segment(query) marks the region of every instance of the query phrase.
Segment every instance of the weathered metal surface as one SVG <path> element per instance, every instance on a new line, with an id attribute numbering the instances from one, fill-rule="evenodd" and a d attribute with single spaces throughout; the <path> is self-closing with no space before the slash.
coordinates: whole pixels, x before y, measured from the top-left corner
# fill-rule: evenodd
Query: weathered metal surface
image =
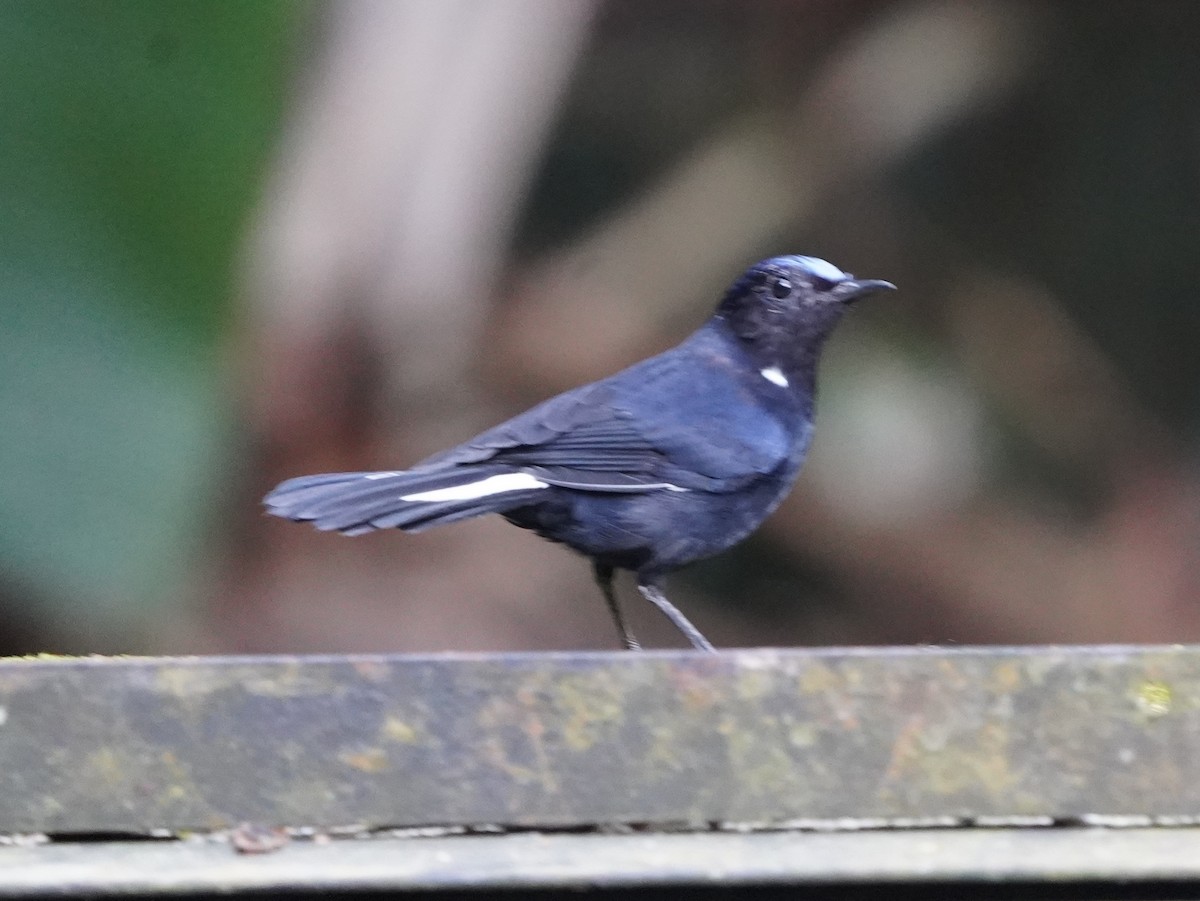
<path id="1" fill-rule="evenodd" d="M 290 892 L 466 890 L 595 889 L 666 886 L 720 886 L 742 895 L 749 886 L 852 885 L 891 891 L 864 897 L 889 897 L 902 885 L 953 886 L 954 893 L 921 892 L 923 897 L 975 897 L 984 885 L 1034 883 L 1041 890 L 1007 897 L 1058 897 L 1049 886 L 1074 888 L 1069 898 L 1166 897 L 1192 897 L 1200 874 L 1200 837 L 1195 829 L 1119 830 L 959 830 L 900 832 L 640 835 L 522 834 L 472 837 L 296 842 L 268 855 L 236 855 L 228 845 L 208 841 L 75 844 L 0 849 L 0 897 L 184 895 L 270 891 L 275 898 Z M 1161 895 L 1146 895 L 1146 884 L 1175 886 Z M 1083 894 L 1081 883 L 1096 894 Z"/>
<path id="2" fill-rule="evenodd" d="M 528 827 L 644 823 L 702 827 L 708 824 L 948 824 L 976 818 L 1135 819 L 1185 823 L 1200 814 L 1200 649 L 1183 647 L 1117 648 L 784 650 L 412 657 L 10 660 L 0 663 L 0 833 L 222 830 L 243 822 L 287 826 L 482 824 Z"/>

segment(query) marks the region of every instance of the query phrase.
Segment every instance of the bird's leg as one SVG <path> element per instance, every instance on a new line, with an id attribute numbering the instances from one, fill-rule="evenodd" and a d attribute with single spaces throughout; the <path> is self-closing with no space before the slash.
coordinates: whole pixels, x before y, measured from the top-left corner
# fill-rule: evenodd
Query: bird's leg
<path id="1" fill-rule="evenodd" d="M 641 650 L 641 645 L 628 628 L 626 624 L 615 594 L 613 585 L 614 567 L 594 561 L 593 570 L 595 579 L 603 593 L 611 616 L 617 628 L 623 647 L 628 650 Z"/>
<path id="2" fill-rule="evenodd" d="M 660 589 L 650 581 L 639 578 L 638 589 L 644 597 L 660 609 L 663 613 L 689 641 L 695 649 L 711 652 L 715 651 L 714 647 L 692 623 L 672 604 L 668 600 Z"/>

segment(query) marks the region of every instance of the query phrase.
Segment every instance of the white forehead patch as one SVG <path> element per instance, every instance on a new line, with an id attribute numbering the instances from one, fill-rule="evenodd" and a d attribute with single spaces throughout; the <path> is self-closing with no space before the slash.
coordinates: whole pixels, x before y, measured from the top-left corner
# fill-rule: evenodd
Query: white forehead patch
<path id="1" fill-rule="evenodd" d="M 831 282 L 837 282 L 849 278 L 849 275 L 830 263 L 819 258 L 804 256 L 795 256 L 791 258 L 813 275 Z"/>

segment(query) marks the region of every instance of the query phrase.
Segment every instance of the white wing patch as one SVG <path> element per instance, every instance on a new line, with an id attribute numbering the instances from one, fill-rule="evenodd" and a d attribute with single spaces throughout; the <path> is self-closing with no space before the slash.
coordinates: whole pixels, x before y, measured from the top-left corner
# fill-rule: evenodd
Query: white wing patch
<path id="1" fill-rule="evenodd" d="M 400 501 L 415 502 L 438 502 L 477 499 L 506 492 L 548 488 L 548 484 L 526 473 L 509 473 L 492 476 L 475 482 L 470 482 L 460 485 L 426 491 L 400 497 Z"/>
<path id="2" fill-rule="evenodd" d="M 785 375 L 777 365 L 760 370 L 760 375 L 765 379 L 781 387 L 789 387 L 789 381 Z"/>

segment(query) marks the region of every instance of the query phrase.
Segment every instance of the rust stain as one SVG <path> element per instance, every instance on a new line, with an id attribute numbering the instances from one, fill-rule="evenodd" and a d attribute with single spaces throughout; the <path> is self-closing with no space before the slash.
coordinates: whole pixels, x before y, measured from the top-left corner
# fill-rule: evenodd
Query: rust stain
<path id="1" fill-rule="evenodd" d="M 369 748 L 356 752 L 343 752 L 339 755 L 339 759 L 348 766 L 365 773 L 372 774 L 383 772 L 390 768 L 390 762 L 388 756 L 382 749 L 374 748 Z"/>
<path id="2" fill-rule="evenodd" d="M 922 716 L 915 716 L 908 719 L 894 741 L 888 768 L 884 776 L 885 783 L 905 782 L 944 797 L 979 791 L 991 797 L 1001 797 L 1018 781 L 1009 764 L 1011 736 L 1006 726 L 996 722 L 985 722 L 973 730 L 947 731 L 946 726 L 931 723 Z"/>
<path id="3" fill-rule="evenodd" d="M 481 750 L 483 758 L 496 769 L 502 772 L 519 783 L 528 783 L 538 780 L 539 774 L 533 769 L 511 761 L 504 746 L 499 739 L 494 737 L 486 740 Z"/>
<path id="4" fill-rule="evenodd" d="M 718 695 L 713 682 L 691 669 L 679 667 L 673 667 L 668 670 L 669 677 L 685 708 L 690 712 L 697 712 L 709 709 L 717 703 Z"/>
<path id="5" fill-rule="evenodd" d="M 375 683 L 382 683 L 386 681 L 391 673 L 390 667 L 385 662 L 377 660 L 354 660 L 353 665 L 354 670 L 365 680 Z"/>
<path id="6" fill-rule="evenodd" d="M 546 748 L 546 729 L 542 720 L 536 713 L 531 711 L 526 717 L 522 730 L 529 738 L 537 765 L 537 778 L 546 792 L 553 793 L 558 791 L 559 785 L 556 772 Z"/>
<path id="7" fill-rule="evenodd" d="M 482 757 L 493 767 L 521 784 L 540 783 L 545 792 L 552 793 L 558 791 L 558 783 L 546 745 L 548 734 L 542 718 L 554 700 L 554 693 L 546 687 L 537 685 L 522 685 L 510 696 L 496 698 L 482 707 L 477 715 L 477 724 L 490 734 L 481 749 Z M 534 760 L 532 766 L 517 762 L 530 757 Z M 513 741 L 514 731 L 526 741 Z"/>

